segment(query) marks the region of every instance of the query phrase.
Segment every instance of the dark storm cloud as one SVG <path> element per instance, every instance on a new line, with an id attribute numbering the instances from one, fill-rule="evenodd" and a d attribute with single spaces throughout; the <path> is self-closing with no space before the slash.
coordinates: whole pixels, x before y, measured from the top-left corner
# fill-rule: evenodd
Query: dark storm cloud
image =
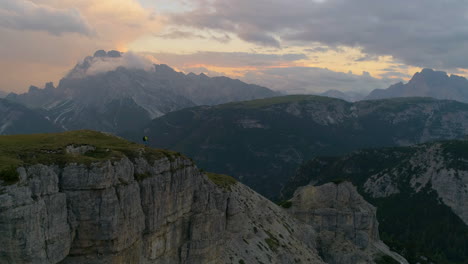
<path id="1" fill-rule="evenodd" d="M 45 31 L 55 35 L 60 35 L 64 33 L 77 33 L 85 35 L 92 35 L 93 31 L 85 20 L 76 9 L 58 9 L 36 4 L 30 1 L 18 0 L 2 0 L 0 3 L 0 27 L 17 30 Z"/>
<path id="2" fill-rule="evenodd" d="M 386 1 L 364 0 L 323 0 L 319 1 L 307 0 L 286 1 L 282 0 L 215 0 L 203 2 L 197 9 L 184 13 L 174 14 L 171 18 L 172 23 L 207 29 L 216 29 L 234 33 L 244 40 L 263 45 L 277 47 L 289 41 L 308 45 L 312 42 L 318 42 L 333 47 L 342 45 L 360 47 L 368 54 L 390 55 L 406 64 L 424 67 L 445 68 L 468 68 L 468 60 L 462 55 L 468 53 L 468 1 L 464 0 L 400 0 Z"/>
<path id="3" fill-rule="evenodd" d="M 356 62 L 369 61 L 376 61 L 378 60 L 378 56 L 376 55 L 369 54 L 365 54 L 365 55 L 357 59 L 355 59 Z"/>
<path id="4" fill-rule="evenodd" d="M 291 62 L 308 58 L 303 54 L 285 54 L 281 55 L 273 54 L 249 53 L 243 52 L 197 52 L 190 54 L 158 53 L 149 53 L 161 62 L 171 65 L 189 65 L 202 64 L 223 67 L 239 67 L 252 66 L 256 67 L 277 65 L 280 63 Z"/>
<path id="5" fill-rule="evenodd" d="M 238 32 L 238 36 L 242 39 L 249 42 L 256 43 L 256 44 L 268 46 L 280 48 L 280 43 L 277 39 L 270 35 L 262 33 L 260 30 L 240 30 L 242 31 Z"/>

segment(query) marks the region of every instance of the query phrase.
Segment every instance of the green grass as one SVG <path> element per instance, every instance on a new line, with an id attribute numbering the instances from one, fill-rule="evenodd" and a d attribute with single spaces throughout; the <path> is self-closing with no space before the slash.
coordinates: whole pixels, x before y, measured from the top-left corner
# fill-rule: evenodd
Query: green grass
<path id="1" fill-rule="evenodd" d="M 334 98 L 312 95 L 287 95 L 289 96 L 284 96 L 272 97 L 263 99 L 259 99 L 248 101 L 229 103 L 217 106 L 223 108 L 238 107 L 255 108 L 260 108 L 274 105 L 283 104 L 287 104 L 297 102 L 310 101 L 325 102 L 338 101 L 342 100 Z"/>
<path id="2" fill-rule="evenodd" d="M 14 166 L 7 168 L 0 171 L 0 180 L 4 181 L 4 184 L 8 185 L 13 184 L 19 181 L 19 175 Z"/>
<path id="3" fill-rule="evenodd" d="M 292 206 L 292 202 L 287 200 L 288 201 L 283 201 L 278 203 L 278 205 L 284 208 L 290 208 Z"/>
<path id="4" fill-rule="evenodd" d="M 227 175 L 219 174 L 208 172 L 206 172 L 207 177 L 215 184 L 222 188 L 230 191 L 231 190 L 231 186 L 237 183 L 237 181 L 232 177 Z"/>
<path id="5" fill-rule="evenodd" d="M 342 178 L 338 178 L 331 180 L 331 182 L 337 185 L 338 185 L 347 181 L 346 179 Z"/>
<path id="6" fill-rule="evenodd" d="M 269 238 L 265 238 L 265 241 L 271 250 L 271 251 L 276 252 L 279 245 L 280 245 L 278 240 L 274 235 L 267 231 L 264 231 L 268 234 Z"/>
<path id="7" fill-rule="evenodd" d="M 142 145 L 130 142 L 118 137 L 99 132 L 87 130 L 80 130 L 60 133 L 22 135 L 0 136 L 0 179 L 9 184 L 16 182 L 19 178 L 16 174 L 16 168 L 20 166 L 24 166 L 36 164 L 55 164 L 61 166 L 70 163 L 88 164 L 105 160 L 117 160 L 126 156 L 131 159 L 142 156 L 150 162 L 165 157 L 172 159 L 181 154 L 171 151 L 154 149 L 146 147 Z M 83 145 L 95 146 L 95 150 L 89 151 L 81 155 L 66 153 L 65 148 L 70 145 L 78 146 Z"/>
<path id="8" fill-rule="evenodd" d="M 378 257 L 374 260 L 376 264 L 399 264 L 399 262 L 395 260 L 391 257 L 387 255 L 383 255 L 383 256 Z"/>

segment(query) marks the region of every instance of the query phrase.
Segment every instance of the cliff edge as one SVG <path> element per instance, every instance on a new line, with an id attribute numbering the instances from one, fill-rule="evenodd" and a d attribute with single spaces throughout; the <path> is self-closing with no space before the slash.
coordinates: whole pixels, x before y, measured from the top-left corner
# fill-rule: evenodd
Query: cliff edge
<path id="1" fill-rule="evenodd" d="M 204 172 L 196 167 L 191 160 L 178 153 L 148 148 L 107 134 L 90 131 L 74 131 L 65 133 L 22 136 L 0 136 L 0 263 L 11 263 L 184 263 L 325 263 L 324 258 L 331 254 L 350 263 L 361 263 L 362 258 L 349 258 L 338 250 L 327 252 L 320 245 L 322 232 L 315 227 L 316 222 L 306 223 L 300 221 L 280 207 L 228 176 Z M 373 262 L 372 257 L 365 257 Z"/>

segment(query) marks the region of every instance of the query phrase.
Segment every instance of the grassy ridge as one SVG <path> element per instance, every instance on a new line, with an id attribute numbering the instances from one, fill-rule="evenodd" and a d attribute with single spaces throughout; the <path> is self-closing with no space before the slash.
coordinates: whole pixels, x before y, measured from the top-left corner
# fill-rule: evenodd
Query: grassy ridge
<path id="1" fill-rule="evenodd" d="M 222 188 L 230 191 L 231 190 L 230 186 L 237 183 L 237 181 L 232 177 L 227 175 L 219 174 L 208 172 L 206 172 L 207 177 L 215 184 Z"/>
<path id="2" fill-rule="evenodd" d="M 137 140 L 143 132 L 153 139 L 150 145 L 179 151 L 193 158 L 199 166 L 208 170 L 233 176 L 268 198 L 274 198 L 286 182 L 288 176 L 293 175 L 302 162 L 318 156 L 327 156 L 342 155 L 362 148 L 381 147 L 418 143 L 430 139 L 441 139 L 453 137 L 463 137 L 462 123 L 466 121 L 462 118 L 453 119 L 454 116 L 465 116 L 468 112 L 468 104 L 425 98 L 401 98 L 351 103 L 333 98 L 309 95 L 292 95 L 241 102 L 237 102 L 214 106 L 203 106 L 172 112 L 154 120 L 146 127 L 128 137 Z M 380 158 L 377 162 L 387 161 Z"/>
<path id="3" fill-rule="evenodd" d="M 282 104 L 288 104 L 296 102 L 299 103 L 309 101 L 322 102 L 343 101 L 340 99 L 332 98 L 328 97 L 312 95 L 290 95 L 286 96 L 271 97 L 263 99 L 259 99 L 247 101 L 229 103 L 220 105 L 215 107 L 222 108 L 240 107 L 243 108 L 259 108 Z"/>
<path id="4" fill-rule="evenodd" d="M 120 159 L 126 156 L 132 159 L 141 155 L 150 160 L 154 160 L 166 157 L 170 159 L 180 155 L 179 153 L 163 150 L 148 148 L 143 145 L 130 142 L 118 137 L 99 132 L 87 130 L 81 130 L 62 133 L 23 135 L 0 136 L 0 179 L 8 183 L 14 183 L 18 176 L 15 177 L 15 169 L 20 166 L 36 164 L 52 164 L 63 165 L 69 163 L 76 163 L 89 164 L 100 161 L 111 159 Z M 71 145 L 77 146 L 84 145 L 89 145 L 96 148 L 81 155 L 66 153 L 66 147 Z"/>

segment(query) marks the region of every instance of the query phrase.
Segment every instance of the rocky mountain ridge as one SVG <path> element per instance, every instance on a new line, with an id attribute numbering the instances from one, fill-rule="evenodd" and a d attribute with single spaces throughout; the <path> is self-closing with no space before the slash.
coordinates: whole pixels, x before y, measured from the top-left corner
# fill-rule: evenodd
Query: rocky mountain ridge
<path id="1" fill-rule="evenodd" d="M 305 163 L 291 179 L 283 190 L 284 197 L 291 197 L 293 193 L 300 186 L 310 184 L 321 184 L 331 181 L 352 181 L 362 195 L 370 202 L 379 208 L 378 219 L 383 240 L 390 245 L 393 249 L 402 254 L 411 262 L 430 263 L 465 263 L 468 256 L 468 140 L 454 140 L 421 144 L 415 146 L 361 150 L 344 156 L 330 157 L 317 157 Z M 419 257 L 424 255 L 426 260 Z"/>
<path id="2" fill-rule="evenodd" d="M 267 88 L 248 84 L 225 77 L 217 77 L 211 78 L 203 74 L 197 75 L 178 72 L 166 65 L 148 63 L 147 67 L 143 67 L 136 55 L 129 58 L 117 51 L 106 51 L 101 50 L 96 52 L 93 56 L 89 56 L 75 66 L 60 82 L 56 89 L 52 83 L 47 83 L 43 89 L 34 86 L 30 86 L 28 93 L 18 94 L 8 94 L 7 99 L 24 105 L 28 107 L 40 109 L 45 116 L 65 130 L 84 129 L 90 129 L 118 133 L 142 126 L 154 118 L 175 110 L 198 105 L 225 103 L 226 102 L 270 97 L 278 94 Z"/>
<path id="3" fill-rule="evenodd" d="M 454 75 L 447 76 L 447 73 L 425 68 L 421 72 L 415 73 L 411 80 L 405 84 L 401 82 L 393 85 L 386 89 L 377 89 L 372 91 L 365 99 L 379 99 L 399 97 L 430 97 L 438 99 L 446 99 L 464 102 L 468 102 L 468 80 L 462 76 Z"/>
<path id="4" fill-rule="evenodd" d="M 193 158 L 201 167 L 217 172 L 231 175 L 265 196 L 272 198 L 276 196 L 289 176 L 293 175 L 299 164 L 316 156 L 344 154 L 361 148 L 408 145 L 440 139 L 450 139 L 463 137 L 468 131 L 468 105 L 459 102 L 426 98 L 400 98 L 350 103 L 342 100 L 325 97 L 296 95 L 279 97 L 213 106 L 196 107 L 173 112 L 154 120 L 144 129 L 127 138 L 140 141 L 140 135 L 145 134 L 150 137 L 150 145 L 179 151 Z"/>
<path id="5" fill-rule="evenodd" d="M 57 127 L 51 122 L 39 114 L 19 104 L 14 103 L 4 99 L 0 99 L 0 135 L 17 134 L 25 134 L 45 132 L 55 132 L 62 131 Z"/>
<path id="6" fill-rule="evenodd" d="M 367 257 L 377 254 L 375 252 L 385 251 L 400 263 L 406 263 L 405 259 L 398 255 L 388 251 L 387 246 L 380 241 L 376 213 L 376 208 L 364 200 L 358 193 L 355 187 L 349 182 L 341 183 L 329 183 L 319 186 L 310 185 L 301 187 L 296 190 L 293 197 L 288 202 L 291 206 L 286 210 L 302 222 L 314 226 L 315 230 L 319 235 L 320 239 L 320 248 L 327 254 L 326 258 L 331 262 L 336 263 L 345 262 L 350 260 L 355 261 L 359 259 L 367 259 L 368 263 L 375 261 Z M 342 254 L 347 251 L 349 254 Z"/>
<path id="7" fill-rule="evenodd" d="M 366 94 L 361 93 L 357 92 L 349 91 L 330 90 L 323 92 L 316 95 L 330 97 L 344 100 L 350 102 L 354 102 L 359 101 L 365 98 L 366 96 Z"/>
<path id="8" fill-rule="evenodd" d="M 0 167 L 0 234 L 0 262 L 41 263 L 291 263 L 371 263 L 382 257 L 398 258 L 402 263 L 408 263 L 384 247 L 376 248 L 370 246 L 379 241 L 375 235 L 360 239 L 369 243 L 358 248 L 329 251 L 320 244 L 321 234 L 314 229 L 315 222 L 304 224 L 271 202 L 227 176 L 201 172 L 189 159 L 172 152 L 145 148 L 102 133 L 86 131 L 59 134 L 20 136 L 25 141 L 35 140 L 37 146 L 23 147 L 24 158 L 12 157 L 11 136 L 6 140 L 0 136 L 1 158 L 10 156 L 12 163 L 19 162 L 15 169 Z M 345 235 L 338 240 L 344 243 L 351 243 Z M 365 220 L 375 227 L 375 217 Z M 329 230 L 341 235 L 342 229 Z M 348 183 L 345 188 L 355 195 Z M 368 211 L 369 216 L 375 215 L 375 211 Z M 352 207 L 334 210 L 352 210 Z M 55 145 L 56 139 L 60 139 L 59 146 Z M 35 157 L 29 155 L 34 150 Z"/>

